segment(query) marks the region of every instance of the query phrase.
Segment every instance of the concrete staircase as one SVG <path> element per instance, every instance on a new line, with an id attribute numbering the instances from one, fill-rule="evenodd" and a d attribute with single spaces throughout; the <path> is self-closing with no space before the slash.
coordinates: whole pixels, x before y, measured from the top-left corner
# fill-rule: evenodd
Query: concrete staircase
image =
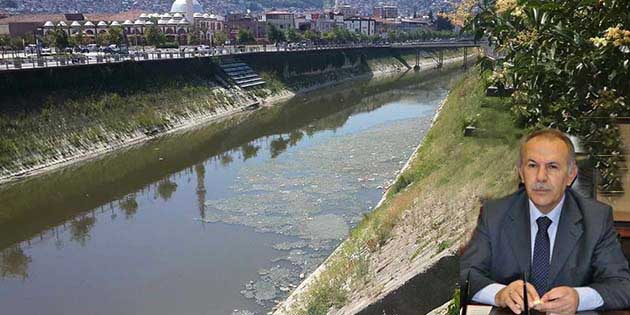
<path id="1" fill-rule="evenodd" d="M 239 61 L 239 60 L 234 59 L 232 60 L 226 60 L 221 64 L 219 66 L 224 73 L 229 82 L 244 89 L 247 88 L 259 86 L 265 84 L 265 82 L 250 66 L 245 63 Z"/>

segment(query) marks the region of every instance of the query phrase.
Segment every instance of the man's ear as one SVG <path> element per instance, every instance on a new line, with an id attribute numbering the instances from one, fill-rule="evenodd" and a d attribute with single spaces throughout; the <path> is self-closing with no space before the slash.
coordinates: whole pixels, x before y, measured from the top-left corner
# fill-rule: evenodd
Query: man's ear
<path id="1" fill-rule="evenodd" d="M 522 183 L 524 184 L 524 177 L 522 171 L 522 167 L 518 166 L 517 167 L 518 174 L 521 182 Z"/>

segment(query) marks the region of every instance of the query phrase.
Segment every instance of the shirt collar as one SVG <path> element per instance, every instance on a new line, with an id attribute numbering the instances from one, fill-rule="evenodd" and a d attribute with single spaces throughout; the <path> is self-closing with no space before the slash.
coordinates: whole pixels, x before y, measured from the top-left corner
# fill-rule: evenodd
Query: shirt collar
<path id="1" fill-rule="evenodd" d="M 535 225 L 537 219 L 542 216 L 546 216 L 552 220 L 552 224 L 558 224 L 561 213 L 565 198 L 565 195 L 563 194 L 562 198 L 558 204 L 547 214 L 542 213 L 534 204 L 530 199 L 528 199 L 529 205 L 530 223 Z"/>

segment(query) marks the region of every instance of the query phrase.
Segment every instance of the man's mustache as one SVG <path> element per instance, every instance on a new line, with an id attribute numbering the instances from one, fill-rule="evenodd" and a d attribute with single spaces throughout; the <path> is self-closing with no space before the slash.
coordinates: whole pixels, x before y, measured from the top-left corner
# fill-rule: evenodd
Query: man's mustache
<path id="1" fill-rule="evenodd" d="M 532 188 L 534 190 L 551 190 L 551 186 L 549 184 L 542 182 L 535 182 Z"/>

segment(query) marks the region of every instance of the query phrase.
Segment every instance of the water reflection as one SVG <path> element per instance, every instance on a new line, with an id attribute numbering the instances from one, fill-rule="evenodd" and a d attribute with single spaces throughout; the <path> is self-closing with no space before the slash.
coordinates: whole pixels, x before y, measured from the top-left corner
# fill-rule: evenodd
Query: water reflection
<path id="1" fill-rule="evenodd" d="M 28 279 L 28 267 L 32 260 L 32 258 L 24 253 L 24 251 L 20 245 L 16 244 L 5 249 L 0 253 L 0 276 L 8 278 L 18 278 L 24 280 Z"/>
<path id="2" fill-rule="evenodd" d="M 96 218 L 87 214 L 86 216 L 74 218 L 70 223 L 71 240 L 75 241 L 81 245 L 81 246 L 85 246 L 87 242 L 90 238 L 90 232 L 96 222 Z"/>
<path id="3" fill-rule="evenodd" d="M 157 191 L 159 195 L 162 199 L 164 201 L 168 201 L 176 190 L 177 190 L 177 184 L 173 182 L 168 178 L 166 178 L 158 183 L 157 190 Z"/>
<path id="4" fill-rule="evenodd" d="M 119 207 L 124 211 L 125 217 L 128 220 L 132 218 L 136 213 L 138 209 L 138 204 L 136 200 L 134 195 L 131 195 L 126 197 L 119 202 Z"/>
<path id="5" fill-rule="evenodd" d="M 199 210 L 199 217 L 203 219 L 206 217 L 205 210 L 206 212 L 205 205 L 206 192 L 205 183 L 205 167 L 203 163 L 198 163 L 200 164 L 195 165 L 195 170 L 197 181 L 197 186 L 196 190 L 197 198 L 197 202 Z"/>
<path id="6" fill-rule="evenodd" d="M 247 160 L 257 156 L 259 149 L 260 151 L 260 146 L 255 145 L 251 143 L 248 143 L 241 146 L 241 150 L 243 159 L 243 161 L 247 161 Z"/>

